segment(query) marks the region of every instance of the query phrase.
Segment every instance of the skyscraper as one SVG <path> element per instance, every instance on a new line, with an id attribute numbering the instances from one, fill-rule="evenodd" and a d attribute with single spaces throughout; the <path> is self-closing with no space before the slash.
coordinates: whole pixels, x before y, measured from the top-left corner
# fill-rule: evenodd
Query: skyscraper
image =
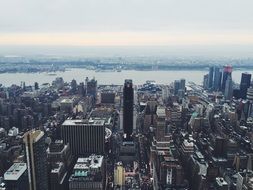
<path id="1" fill-rule="evenodd" d="M 221 87 L 222 92 L 226 92 L 225 91 L 226 82 L 229 76 L 232 77 L 232 66 L 228 65 L 226 66 L 224 66 L 223 74 L 222 83 L 222 89 Z"/>
<path id="2" fill-rule="evenodd" d="M 180 88 L 181 84 L 180 80 L 175 80 L 174 83 L 174 95 L 178 95 L 178 92 Z"/>
<path id="3" fill-rule="evenodd" d="M 215 67 L 214 74 L 213 86 L 213 90 L 217 91 L 221 89 L 221 83 L 222 77 L 222 73 L 219 67 Z"/>
<path id="4" fill-rule="evenodd" d="M 185 79 L 180 79 L 180 89 L 178 91 L 178 97 L 180 98 L 184 98 L 185 96 L 185 83 L 186 83 Z"/>
<path id="5" fill-rule="evenodd" d="M 77 89 L 77 83 L 75 79 L 74 78 L 71 82 L 71 89 L 73 93 L 75 93 Z"/>
<path id="6" fill-rule="evenodd" d="M 131 137 L 133 130 L 133 112 L 134 96 L 134 92 L 133 87 L 132 80 L 128 79 L 126 79 L 124 84 L 123 93 L 123 126 L 124 132 L 126 135 L 126 139 L 128 142 L 131 138 Z"/>
<path id="7" fill-rule="evenodd" d="M 184 79 L 180 79 L 180 89 L 184 91 L 182 92 L 185 92 L 185 86 L 186 80 Z"/>
<path id="8" fill-rule="evenodd" d="M 208 80 L 209 76 L 207 73 L 205 76 L 204 74 L 203 87 L 206 91 L 208 88 Z"/>
<path id="9" fill-rule="evenodd" d="M 97 81 L 94 79 L 96 78 L 94 78 L 90 80 L 89 81 L 88 76 L 85 81 L 86 85 L 86 95 L 89 95 L 94 97 L 94 99 L 96 99 L 97 91 Z"/>
<path id="10" fill-rule="evenodd" d="M 233 87 L 232 80 L 231 76 L 228 76 L 225 87 L 225 91 L 224 96 L 225 96 L 225 100 L 231 100 L 233 95 Z"/>
<path id="11" fill-rule="evenodd" d="M 213 83 L 214 71 L 214 67 L 213 66 L 209 68 L 209 73 L 208 78 L 209 76 L 208 81 L 208 88 L 211 89 L 213 88 Z"/>
<path id="12" fill-rule="evenodd" d="M 251 74 L 247 73 L 242 73 L 241 77 L 240 90 L 241 94 L 241 98 L 246 99 L 247 95 L 247 90 L 250 86 L 251 80 Z"/>
<path id="13" fill-rule="evenodd" d="M 252 117 L 253 115 L 253 87 L 252 86 L 248 88 L 247 91 L 247 98 L 249 102 L 249 106 L 248 117 Z"/>
<path id="14" fill-rule="evenodd" d="M 94 120 L 89 122 L 86 120 L 65 120 L 61 127 L 61 134 L 65 144 L 69 143 L 72 154 L 78 156 L 90 154 L 104 154 L 105 136 L 105 131 L 104 120 Z"/>
<path id="15" fill-rule="evenodd" d="M 26 153 L 27 168 L 28 172 L 29 190 L 48 190 L 48 181 L 47 166 L 46 168 L 47 162 L 47 158 L 45 140 L 45 135 L 43 131 L 37 130 L 34 130 L 27 132 L 24 136 L 25 149 Z"/>

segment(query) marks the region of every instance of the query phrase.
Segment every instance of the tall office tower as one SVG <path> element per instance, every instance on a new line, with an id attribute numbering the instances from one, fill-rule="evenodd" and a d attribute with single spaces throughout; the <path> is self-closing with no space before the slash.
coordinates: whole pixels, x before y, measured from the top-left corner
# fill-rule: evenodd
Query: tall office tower
<path id="1" fill-rule="evenodd" d="M 213 89 L 213 90 L 217 91 L 221 89 L 221 83 L 222 77 L 222 73 L 219 67 L 215 67 L 214 74 Z"/>
<path id="2" fill-rule="evenodd" d="M 89 95 L 94 97 L 94 99 L 96 99 L 97 91 L 97 81 L 94 79 L 96 78 L 94 78 L 90 80 L 89 80 L 87 76 L 85 81 L 86 87 L 86 95 Z"/>
<path id="3" fill-rule="evenodd" d="M 231 76 L 228 76 L 225 87 L 225 93 L 224 94 L 225 100 L 231 100 L 233 95 L 233 87 L 232 80 Z"/>
<path id="4" fill-rule="evenodd" d="M 213 66 L 209 68 L 209 73 L 208 77 L 209 75 L 208 82 L 208 88 L 211 89 L 213 88 L 213 83 L 214 71 L 214 67 Z"/>
<path id="5" fill-rule="evenodd" d="M 204 74 L 203 87 L 206 91 L 208 88 L 208 80 L 209 76 L 207 73 L 205 76 Z"/>
<path id="6" fill-rule="evenodd" d="M 89 122 L 90 121 L 84 120 L 65 120 L 61 127 L 61 132 L 62 138 L 65 144 L 69 143 L 71 151 L 73 155 L 79 156 L 96 153 L 97 154 L 104 154 L 105 136 L 105 127 L 104 125 L 105 121 L 103 120 L 93 120 Z"/>
<path id="7" fill-rule="evenodd" d="M 146 106 L 144 110 L 143 132 L 144 134 L 148 134 L 150 130 L 150 126 L 154 126 L 156 122 L 156 118 L 157 104 L 158 104 L 157 101 L 147 101 Z"/>
<path id="8" fill-rule="evenodd" d="M 156 127 L 155 136 L 156 141 L 160 142 L 161 141 L 165 142 L 166 140 L 165 135 L 166 137 L 166 115 L 165 108 L 158 108 L 157 111 Z"/>
<path id="9" fill-rule="evenodd" d="M 232 66 L 228 65 L 226 66 L 224 66 L 223 74 L 222 83 L 222 88 L 221 89 L 223 93 L 225 90 L 226 82 L 229 76 L 232 78 Z"/>
<path id="10" fill-rule="evenodd" d="M 241 103 L 240 107 L 241 111 L 240 120 L 245 120 L 245 122 L 250 114 L 249 113 L 250 104 L 250 101 L 246 100 L 243 100 Z"/>
<path id="11" fill-rule="evenodd" d="M 186 83 L 185 79 L 180 79 L 180 89 L 178 91 L 178 95 L 180 99 L 185 97 L 185 83 Z"/>
<path id="12" fill-rule="evenodd" d="M 86 95 L 84 84 L 82 81 L 77 87 L 78 93 L 79 96 L 83 96 Z"/>
<path id="13" fill-rule="evenodd" d="M 70 148 L 69 144 L 64 145 L 63 140 L 57 140 L 55 141 L 50 143 L 50 145 L 47 150 L 47 157 L 49 168 L 49 184 L 50 190 L 67 190 L 67 180 L 68 182 L 67 175 L 68 171 L 71 167 L 73 159 L 73 156 L 71 155 Z"/>
<path id="14" fill-rule="evenodd" d="M 76 80 L 73 79 L 71 82 L 71 89 L 73 93 L 75 93 L 77 89 L 77 84 Z"/>
<path id="15" fill-rule="evenodd" d="M 251 87 L 247 89 L 247 98 L 249 102 L 248 117 L 252 117 L 253 115 L 253 88 L 251 85 Z"/>
<path id="16" fill-rule="evenodd" d="M 241 98 L 246 99 L 247 95 L 247 90 L 250 86 L 251 82 L 251 74 L 247 73 L 242 73 L 241 78 L 240 88 Z"/>
<path id="17" fill-rule="evenodd" d="M 184 91 L 185 93 L 185 88 L 186 80 L 184 79 L 180 79 L 180 89 Z"/>
<path id="18" fill-rule="evenodd" d="M 29 186 L 29 190 L 48 190 L 48 179 L 47 166 L 46 168 L 47 162 L 47 158 L 45 140 L 45 135 L 43 131 L 37 130 L 33 130 L 26 133 L 25 133 L 23 141 L 24 141 L 25 145 L 26 156 L 28 175 Z"/>
<path id="19" fill-rule="evenodd" d="M 180 88 L 181 84 L 181 82 L 179 80 L 175 80 L 174 83 L 174 95 L 178 95 L 178 92 Z"/>
<path id="20" fill-rule="evenodd" d="M 124 132 L 126 135 L 126 139 L 127 141 L 131 140 L 131 136 L 133 131 L 133 116 L 134 92 L 132 80 L 128 79 L 126 79 L 124 84 L 123 93 L 123 126 Z"/>

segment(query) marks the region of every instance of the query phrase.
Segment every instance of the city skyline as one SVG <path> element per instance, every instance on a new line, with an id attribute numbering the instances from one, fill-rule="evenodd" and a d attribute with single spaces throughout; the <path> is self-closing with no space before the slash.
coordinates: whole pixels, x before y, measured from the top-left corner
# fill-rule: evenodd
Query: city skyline
<path id="1" fill-rule="evenodd" d="M 2 0 L 0 6 L 0 190 L 236 190 L 253 190 L 253 50 L 253 0 L 103 0 Z"/>

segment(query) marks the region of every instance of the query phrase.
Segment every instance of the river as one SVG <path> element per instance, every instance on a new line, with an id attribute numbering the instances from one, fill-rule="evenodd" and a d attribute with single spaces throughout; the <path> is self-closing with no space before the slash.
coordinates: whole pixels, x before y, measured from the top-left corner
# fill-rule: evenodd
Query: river
<path id="1" fill-rule="evenodd" d="M 46 83 L 50 83 L 57 77 L 63 77 L 64 81 L 69 82 L 73 79 L 77 80 L 77 82 L 84 82 L 85 78 L 88 77 L 90 78 L 95 77 L 99 84 L 117 84 L 115 85 L 123 84 L 125 79 L 132 79 L 134 84 L 139 85 L 144 83 L 148 80 L 155 80 L 159 84 L 168 84 L 178 79 L 184 78 L 188 81 L 194 82 L 198 84 L 202 84 L 203 80 L 203 76 L 208 73 L 208 71 L 188 70 L 180 70 L 158 71 L 147 71 L 125 70 L 118 72 L 109 71 L 103 72 L 95 72 L 94 70 L 90 70 L 79 68 L 80 69 L 75 68 L 69 69 L 64 72 L 56 72 L 55 75 L 49 75 L 46 73 L 4 73 L 0 74 L 0 83 L 6 86 L 10 86 L 11 84 L 15 84 L 20 85 L 21 81 L 24 81 L 28 85 L 33 85 L 35 81 L 41 84 Z M 244 70 L 237 70 L 232 72 L 232 76 L 233 80 L 237 83 L 239 83 L 241 78 L 241 73 L 246 71 Z M 253 71 L 248 71 L 246 72 L 253 73 Z"/>

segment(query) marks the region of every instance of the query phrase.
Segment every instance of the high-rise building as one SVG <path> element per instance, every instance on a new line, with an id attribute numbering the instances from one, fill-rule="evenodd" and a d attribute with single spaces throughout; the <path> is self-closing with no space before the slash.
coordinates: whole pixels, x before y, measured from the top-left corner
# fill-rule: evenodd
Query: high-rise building
<path id="1" fill-rule="evenodd" d="M 180 79 L 180 89 L 184 91 L 185 91 L 186 80 L 184 79 Z"/>
<path id="2" fill-rule="evenodd" d="M 174 95 L 178 95 L 178 92 L 180 88 L 181 84 L 180 80 L 175 80 L 174 83 Z"/>
<path id="3" fill-rule="evenodd" d="M 251 74 L 247 73 L 242 73 L 241 77 L 240 90 L 241 98 L 246 99 L 247 95 L 247 90 L 250 86 L 251 82 Z"/>
<path id="4" fill-rule="evenodd" d="M 247 94 L 247 98 L 248 100 L 253 102 L 253 87 L 252 85 L 249 89 L 248 87 Z"/>
<path id="5" fill-rule="evenodd" d="M 50 190 L 67 190 L 68 185 L 67 184 L 68 179 L 67 178 L 67 173 L 71 166 L 73 159 L 72 155 L 71 154 L 69 144 L 64 145 L 63 140 L 57 140 L 55 141 L 50 143 L 50 145 L 47 150 L 47 157 L 49 168 L 50 173 L 49 174 L 49 182 Z"/>
<path id="6" fill-rule="evenodd" d="M 213 87 L 213 83 L 214 71 L 214 67 L 213 66 L 209 68 L 208 82 L 208 89 L 212 89 Z"/>
<path id="7" fill-rule="evenodd" d="M 166 140 L 165 135 L 166 137 L 166 115 L 165 108 L 161 107 L 160 106 L 157 110 L 156 128 L 155 135 L 156 141 L 164 141 Z"/>
<path id="8" fill-rule="evenodd" d="M 15 163 L 5 172 L 4 177 L 4 182 L 5 180 L 7 190 L 27 190 L 28 188 L 28 180 L 27 171 L 27 167 L 26 163 Z"/>
<path id="9" fill-rule="evenodd" d="M 50 190 L 68 190 L 67 182 L 68 182 L 66 178 L 67 174 L 66 168 L 64 164 L 61 162 L 57 162 L 55 163 L 50 163 L 50 173 L 48 174 L 49 178 L 49 184 Z"/>
<path id="10" fill-rule="evenodd" d="M 62 138 L 65 144 L 69 143 L 72 154 L 78 156 L 90 154 L 104 154 L 105 136 L 105 124 L 104 126 L 105 121 L 103 120 L 95 120 L 91 121 L 83 120 L 65 120 L 61 127 L 61 132 Z"/>
<path id="11" fill-rule="evenodd" d="M 97 91 L 97 80 L 94 79 L 96 78 L 94 78 L 90 80 L 89 81 L 88 76 L 85 81 L 86 85 L 86 95 L 92 96 L 95 100 L 96 99 Z"/>
<path id="12" fill-rule="evenodd" d="M 208 88 L 208 80 L 209 76 L 207 73 L 205 76 L 204 74 L 203 87 L 206 91 Z"/>
<path id="13" fill-rule="evenodd" d="M 222 77 L 222 73 L 219 67 L 215 67 L 214 74 L 213 89 L 213 90 L 217 91 L 221 89 L 221 83 Z"/>
<path id="14" fill-rule="evenodd" d="M 224 66 L 223 74 L 222 83 L 222 88 L 221 88 L 223 92 L 225 92 L 226 82 L 229 76 L 232 78 L 232 66 L 228 65 L 226 66 Z"/>
<path id="15" fill-rule="evenodd" d="M 154 126 L 156 122 L 156 116 L 157 106 L 157 102 L 155 101 L 148 101 L 146 104 L 146 106 L 144 111 L 144 115 L 143 132 L 144 134 L 148 134 L 150 130 L 150 126 Z"/>
<path id="16" fill-rule="evenodd" d="M 71 82 L 71 89 L 73 93 L 75 93 L 77 89 L 77 83 L 75 79 L 74 78 Z"/>
<path id="17" fill-rule="evenodd" d="M 85 88 L 84 87 L 84 83 L 82 82 L 77 86 L 78 94 L 78 95 L 82 96 L 86 95 Z"/>
<path id="18" fill-rule="evenodd" d="M 231 76 L 228 76 L 225 87 L 225 93 L 224 94 L 225 100 L 231 100 L 233 95 L 233 87 L 232 80 Z"/>
<path id="19" fill-rule="evenodd" d="M 131 136 L 133 132 L 133 116 L 134 92 L 132 80 L 128 79 L 126 79 L 124 84 L 123 93 L 123 126 L 124 132 L 126 135 L 126 139 L 127 141 L 131 139 Z"/>
<path id="20" fill-rule="evenodd" d="M 26 153 L 27 168 L 28 172 L 29 190 L 48 190 L 48 179 L 47 166 L 46 168 L 47 162 L 47 156 L 46 151 L 45 136 L 44 132 L 40 130 L 34 130 L 27 132 L 24 136 L 25 149 Z"/>
<path id="21" fill-rule="evenodd" d="M 47 156 L 48 162 L 62 162 L 68 167 L 69 167 L 72 157 L 71 155 L 70 148 L 69 144 L 65 144 L 64 145 L 63 140 L 57 140 L 55 141 L 50 143 L 50 145 L 47 150 Z"/>
<path id="22" fill-rule="evenodd" d="M 248 115 L 248 117 L 252 117 L 253 115 L 253 88 L 251 85 L 251 87 L 247 89 L 247 98 L 249 102 Z"/>
<path id="23" fill-rule="evenodd" d="M 179 89 L 177 93 L 177 94 L 179 97 L 180 98 L 184 98 L 185 94 L 185 83 L 186 83 L 185 79 L 180 79 L 180 84 Z"/>

